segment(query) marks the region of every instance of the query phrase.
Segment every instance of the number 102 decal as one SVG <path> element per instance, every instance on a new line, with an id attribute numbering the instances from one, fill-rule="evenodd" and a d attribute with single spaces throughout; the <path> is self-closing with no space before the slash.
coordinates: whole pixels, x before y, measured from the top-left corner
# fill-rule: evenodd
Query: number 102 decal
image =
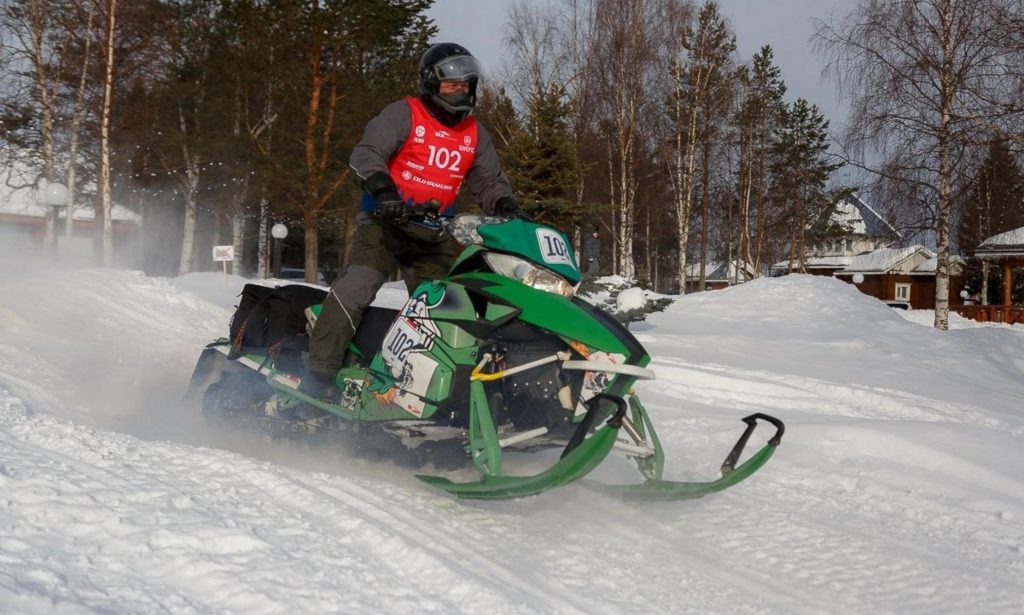
<path id="1" fill-rule="evenodd" d="M 570 255 L 570 249 L 561 233 L 550 229 L 539 228 L 536 232 L 537 233 L 538 245 L 543 261 L 549 264 L 563 264 L 572 266 L 576 266 Z"/>

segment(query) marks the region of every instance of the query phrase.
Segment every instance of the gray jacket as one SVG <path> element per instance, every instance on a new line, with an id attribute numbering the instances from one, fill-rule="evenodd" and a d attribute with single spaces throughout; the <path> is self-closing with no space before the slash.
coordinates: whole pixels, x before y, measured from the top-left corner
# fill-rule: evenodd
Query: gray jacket
<path id="1" fill-rule="evenodd" d="M 367 123 L 362 138 L 352 151 L 349 164 L 359 178 L 359 183 L 374 172 L 388 173 L 388 161 L 403 145 L 411 132 L 412 116 L 408 103 L 403 99 L 389 105 Z M 496 201 L 503 197 L 513 197 L 513 191 L 501 167 L 491 135 L 478 121 L 477 126 L 477 149 L 473 164 L 466 175 L 464 183 L 474 201 L 480 204 L 486 214 L 493 214 Z"/>

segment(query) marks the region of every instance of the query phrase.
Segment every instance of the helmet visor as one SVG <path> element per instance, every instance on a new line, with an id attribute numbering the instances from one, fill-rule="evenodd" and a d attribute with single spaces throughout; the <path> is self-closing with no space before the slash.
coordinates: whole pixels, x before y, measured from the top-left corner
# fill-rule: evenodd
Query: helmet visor
<path id="1" fill-rule="evenodd" d="M 440 81 L 448 80 L 457 81 L 464 81 L 479 80 L 482 71 L 479 63 L 474 57 L 466 55 L 459 55 L 446 58 L 436 63 L 433 68 L 433 72 L 436 78 Z"/>

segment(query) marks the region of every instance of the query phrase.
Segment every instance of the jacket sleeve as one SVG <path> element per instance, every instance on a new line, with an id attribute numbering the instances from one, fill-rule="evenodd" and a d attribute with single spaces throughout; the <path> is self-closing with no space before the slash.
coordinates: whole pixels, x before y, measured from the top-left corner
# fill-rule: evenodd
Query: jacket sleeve
<path id="1" fill-rule="evenodd" d="M 478 147 L 473 164 L 467 174 L 465 181 L 473 200 L 481 205 L 485 214 L 491 215 L 495 213 L 495 203 L 503 197 L 514 198 L 512 187 L 503 171 L 490 133 L 478 122 L 477 127 L 477 142 Z"/>
<path id="2" fill-rule="evenodd" d="M 388 173 L 388 161 L 405 143 L 411 128 L 411 112 L 407 103 L 402 99 L 387 106 L 375 117 L 367 123 L 362 138 L 352 151 L 350 158 L 350 166 L 356 174 L 355 182 L 361 186 L 363 181 L 374 173 Z"/>

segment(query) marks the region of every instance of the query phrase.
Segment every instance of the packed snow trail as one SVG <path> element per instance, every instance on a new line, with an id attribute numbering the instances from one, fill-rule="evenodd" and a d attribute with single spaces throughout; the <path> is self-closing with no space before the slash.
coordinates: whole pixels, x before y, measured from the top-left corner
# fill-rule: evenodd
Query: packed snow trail
<path id="1" fill-rule="evenodd" d="M 333 451 L 205 428 L 195 404 L 180 399 L 201 345 L 222 333 L 243 280 L 214 273 L 159 280 L 124 271 L 63 271 L 0 265 L 0 613 L 266 613 L 325 612 L 666 613 L 920 613 L 1024 612 L 1024 415 L 1024 327 L 971 327 L 943 334 L 919 325 L 839 282 L 795 276 L 685 298 L 633 329 L 650 351 L 658 378 L 639 388 L 668 453 L 668 479 L 711 480 L 750 411 L 767 411 L 787 421 L 786 438 L 774 458 L 749 480 L 725 492 L 689 502 L 644 504 L 620 501 L 574 485 L 540 496 L 505 502 L 459 502 L 419 484 L 408 470 L 367 462 Z M 598 469 L 605 481 L 635 480 L 635 471 L 623 461 Z M 401 303 L 401 292 L 389 287 L 381 299 Z"/>

